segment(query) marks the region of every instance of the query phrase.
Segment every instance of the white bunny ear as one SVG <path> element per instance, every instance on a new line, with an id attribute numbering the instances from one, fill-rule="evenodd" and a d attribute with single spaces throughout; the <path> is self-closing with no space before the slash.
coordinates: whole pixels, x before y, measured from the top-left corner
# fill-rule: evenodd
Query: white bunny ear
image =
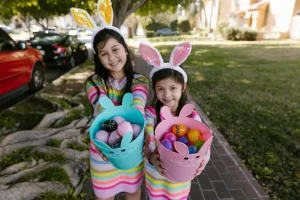
<path id="1" fill-rule="evenodd" d="M 173 66 L 178 66 L 186 60 L 190 53 L 192 48 L 190 42 L 185 42 L 176 46 L 173 51 L 170 58 L 170 64 Z"/>
<path id="2" fill-rule="evenodd" d="M 82 27 L 90 30 L 94 32 L 96 30 L 97 26 L 96 24 L 89 14 L 85 10 L 77 8 L 71 8 L 70 10 L 73 17 L 78 25 Z"/>
<path id="3" fill-rule="evenodd" d="M 111 25 L 112 27 L 113 21 L 113 11 L 112 4 L 110 0 L 98 0 L 96 9 L 101 21 L 101 24 L 102 22 L 104 26 L 107 25 Z"/>
<path id="4" fill-rule="evenodd" d="M 140 54 L 146 62 L 156 67 L 160 67 L 162 65 L 163 61 L 161 55 L 156 48 L 152 47 L 149 45 L 145 43 L 141 43 L 139 47 Z"/>

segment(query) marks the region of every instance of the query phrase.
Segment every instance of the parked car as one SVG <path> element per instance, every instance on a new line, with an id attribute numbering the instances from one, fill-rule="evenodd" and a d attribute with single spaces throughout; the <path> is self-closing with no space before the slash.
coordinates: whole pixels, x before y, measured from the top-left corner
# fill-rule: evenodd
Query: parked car
<path id="1" fill-rule="evenodd" d="M 43 56 L 45 63 L 47 67 L 62 66 L 70 69 L 76 66 L 75 65 L 85 61 L 88 57 L 88 51 L 84 43 L 78 40 L 77 36 L 64 34 L 52 33 L 39 33 L 29 40 L 28 43 L 31 46 L 39 50 Z"/>
<path id="2" fill-rule="evenodd" d="M 44 81 L 44 74 L 45 66 L 43 62 L 43 57 L 39 51 L 31 47 L 27 46 L 25 42 L 16 42 L 4 31 L 0 27 L 0 67 L 1 71 L 0 76 L 0 102 L 3 102 L 16 93 L 23 91 L 24 92 L 29 89 L 33 91 L 37 90 L 43 87 Z"/>
<path id="3" fill-rule="evenodd" d="M 176 31 L 174 31 L 168 28 L 162 28 L 164 29 L 160 29 L 156 31 L 155 35 L 158 36 L 173 36 L 178 35 L 180 34 Z"/>

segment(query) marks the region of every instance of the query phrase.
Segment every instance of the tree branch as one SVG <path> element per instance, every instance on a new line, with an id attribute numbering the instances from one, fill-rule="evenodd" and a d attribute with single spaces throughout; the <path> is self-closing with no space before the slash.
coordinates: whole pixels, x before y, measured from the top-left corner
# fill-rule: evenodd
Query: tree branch
<path id="1" fill-rule="evenodd" d="M 139 0 L 134 6 L 134 4 L 132 1 L 129 7 L 128 5 L 127 16 L 128 16 L 132 13 L 136 11 L 137 11 L 138 7 L 139 8 L 147 2 L 149 0 Z"/>

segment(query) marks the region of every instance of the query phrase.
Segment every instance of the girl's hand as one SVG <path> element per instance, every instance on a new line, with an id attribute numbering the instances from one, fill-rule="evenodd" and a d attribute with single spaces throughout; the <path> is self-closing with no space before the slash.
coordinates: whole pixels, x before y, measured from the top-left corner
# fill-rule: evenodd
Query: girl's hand
<path id="1" fill-rule="evenodd" d="M 150 136 L 149 136 L 145 133 L 143 150 L 142 154 L 145 158 L 148 154 L 149 150 Z"/>
<path id="2" fill-rule="evenodd" d="M 104 161 L 108 162 L 109 161 L 99 148 L 96 146 L 95 147 L 97 152 Z"/>
<path id="3" fill-rule="evenodd" d="M 163 164 L 160 159 L 159 152 L 158 154 L 158 150 L 156 147 L 155 151 L 150 154 L 149 159 L 150 164 L 151 164 L 156 167 L 157 170 L 160 175 L 165 176 L 165 174 L 166 170 L 163 168 Z"/>
<path id="4" fill-rule="evenodd" d="M 202 172 L 209 161 L 210 159 L 210 151 L 209 149 L 205 157 L 201 163 L 199 167 L 196 171 L 195 177 L 196 176 L 197 176 L 201 174 L 201 172 Z"/>

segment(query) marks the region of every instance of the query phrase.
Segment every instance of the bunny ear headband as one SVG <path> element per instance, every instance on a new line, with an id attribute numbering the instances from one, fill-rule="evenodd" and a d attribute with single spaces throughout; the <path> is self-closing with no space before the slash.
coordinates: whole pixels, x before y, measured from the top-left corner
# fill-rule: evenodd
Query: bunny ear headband
<path id="1" fill-rule="evenodd" d="M 91 41 L 93 45 L 93 43 L 95 35 L 100 31 L 104 29 L 110 29 L 115 31 L 119 33 L 123 38 L 125 41 L 125 39 L 120 29 L 114 26 L 112 26 L 113 20 L 113 11 L 112 4 L 110 0 L 98 0 L 96 9 L 100 19 L 101 23 L 102 26 L 98 27 L 92 18 L 88 13 L 88 12 L 82 9 L 78 8 L 71 8 L 70 10 L 73 17 L 78 25 L 93 32 L 92 39 Z M 93 51 L 95 54 L 95 50 L 93 47 Z"/>
<path id="2" fill-rule="evenodd" d="M 152 81 L 152 77 L 154 73 L 160 70 L 165 69 L 172 69 L 177 71 L 183 75 L 185 84 L 187 81 L 187 75 L 185 71 L 180 67 L 180 64 L 184 62 L 187 58 L 191 52 L 192 47 L 190 42 L 183 42 L 185 43 L 178 44 L 174 49 L 172 52 L 169 63 L 164 63 L 161 55 L 156 48 L 153 47 L 148 44 L 144 43 L 141 43 L 139 47 L 140 54 L 147 63 L 154 66 L 150 73 L 150 78 Z"/>

